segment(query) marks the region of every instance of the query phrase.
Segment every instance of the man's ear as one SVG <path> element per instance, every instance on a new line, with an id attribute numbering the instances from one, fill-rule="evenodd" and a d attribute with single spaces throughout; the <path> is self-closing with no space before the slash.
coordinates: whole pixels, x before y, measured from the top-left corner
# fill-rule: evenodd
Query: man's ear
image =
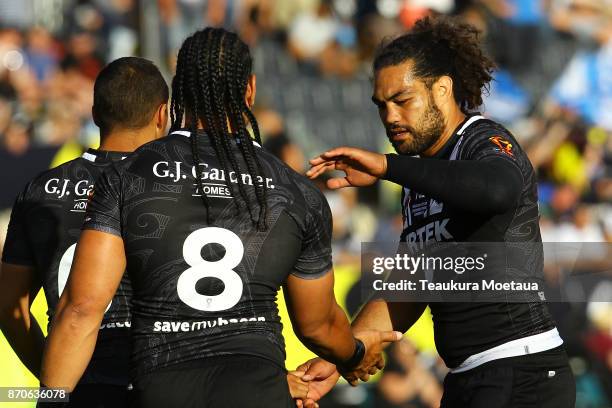
<path id="1" fill-rule="evenodd" d="M 255 74 L 251 74 L 248 79 L 246 91 L 245 96 L 245 101 L 250 110 L 251 109 L 255 102 L 256 88 L 256 76 Z"/>
<path id="2" fill-rule="evenodd" d="M 453 81 L 451 77 L 446 75 L 444 75 L 439 78 L 435 82 L 432 87 L 433 96 L 438 106 L 442 106 L 448 104 L 449 101 L 454 101 L 453 88 Z"/>
<path id="3" fill-rule="evenodd" d="M 165 134 L 168 122 L 168 103 L 162 103 L 158 108 L 155 115 L 155 120 L 156 132 L 160 137 Z"/>

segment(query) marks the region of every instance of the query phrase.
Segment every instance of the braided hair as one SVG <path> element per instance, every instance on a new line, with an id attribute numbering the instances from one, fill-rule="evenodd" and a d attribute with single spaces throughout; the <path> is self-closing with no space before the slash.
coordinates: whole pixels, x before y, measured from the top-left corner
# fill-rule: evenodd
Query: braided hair
<path id="1" fill-rule="evenodd" d="M 195 164 L 198 171 L 197 181 L 203 202 L 207 210 L 207 219 L 210 224 L 209 203 L 203 189 L 198 143 L 199 135 L 197 134 L 198 122 L 205 124 L 206 131 L 219 161 L 229 178 L 230 170 L 241 175 L 242 169 L 234 153 L 236 144 L 246 166 L 246 171 L 253 182 L 258 209 L 257 211 L 247 194 L 245 187 L 239 180 L 237 184 L 238 191 L 253 223 L 260 230 L 266 230 L 267 206 L 266 202 L 267 196 L 261 164 L 256 154 L 251 137 L 247 129 L 247 122 L 251 125 L 256 141 L 261 144 L 259 128 L 255 117 L 244 99 L 252 67 L 252 58 L 248 47 L 236 34 L 220 28 L 208 27 L 193 34 L 185 40 L 179 51 L 175 76 L 172 81 L 171 120 L 171 129 L 175 130 L 183 127 L 183 121 L 192 134 L 191 147 Z M 233 196 L 235 192 L 234 183 L 227 183 Z M 239 200 L 234 200 L 239 212 L 241 204 Z"/>

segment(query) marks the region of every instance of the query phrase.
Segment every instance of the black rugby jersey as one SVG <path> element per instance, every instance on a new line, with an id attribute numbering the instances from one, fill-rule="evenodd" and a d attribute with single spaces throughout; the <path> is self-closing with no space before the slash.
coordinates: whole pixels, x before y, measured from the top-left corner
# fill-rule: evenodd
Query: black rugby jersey
<path id="1" fill-rule="evenodd" d="M 34 267 L 38 281 L 42 284 L 48 306 L 49 324 L 53 317 L 61 294 L 67 281 L 89 198 L 95 181 L 106 167 L 112 163 L 125 157 L 127 153 L 111 152 L 89 149 L 83 156 L 42 173 L 30 182 L 16 200 L 12 212 L 2 257 L 2 262 Z M 123 385 L 128 383 L 130 307 L 131 288 L 128 280 L 124 277 L 104 316 L 92 360 L 82 378 L 80 383 L 98 383 Z"/>
<path id="2" fill-rule="evenodd" d="M 538 206 L 536 176 L 529 159 L 510 132 L 500 125 L 481 116 L 474 115 L 466 118 L 446 144 L 434 157 L 420 160 L 507 160 L 519 169 L 523 179 L 523 185 L 518 203 L 504 213 L 492 215 L 466 211 L 404 187 L 402 194 L 403 230 L 400 241 L 405 242 L 409 250 L 418 251 L 431 242 L 502 242 L 513 243 L 513 250 L 522 252 L 523 256 L 513 256 L 525 263 L 518 269 L 527 270 L 531 277 L 543 280 L 541 245 L 527 244 L 541 242 L 538 220 Z M 548 331 L 555 327 L 544 303 L 536 294 L 522 293 L 526 302 L 491 303 L 475 302 L 470 303 L 442 302 L 433 302 L 429 304 L 433 316 L 435 340 L 438 352 L 449 368 L 457 367 L 468 357 L 513 340 Z M 513 265 L 507 265 L 507 270 L 512 270 Z"/>
<path id="3" fill-rule="evenodd" d="M 226 173 L 219 161 L 207 135 L 199 132 L 199 155 L 202 174 L 203 191 L 196 185 L 196 171 L 191 148 L 190 131 L 176 131 L 166 137 L 144 145 L 128 158 L 106 171 L 97 184 L 83 227 L 121 236 L 125 246 L 128 272 L 134 292 L 132 329 L 134 378 L 159 369 L 206 363 L 202 359 L 227 355 L 246 355 L 262 357 L 284 368 L 284 344 L 276 302 L 277 291 L 290 273 L 305 279 L 318 278 L 331 269 L 331 214 L 324 196 L 309 180 L 298 174 L 260 147 L 254 147 L 266 176 L 254 181 L 246 171 L 246 164 L 235 145 L 233 150 L 241 171 Z M 238 182 L 243 186 L 257 213 L 254 183 L 265 185 L 267 193 L 267 231 L 258 231 L 254 226 L 238 189 Z M 202 201 L 201 193 L 206 195 L 209 204 L 211 224 L 207 223 L 206 208 Z"/>

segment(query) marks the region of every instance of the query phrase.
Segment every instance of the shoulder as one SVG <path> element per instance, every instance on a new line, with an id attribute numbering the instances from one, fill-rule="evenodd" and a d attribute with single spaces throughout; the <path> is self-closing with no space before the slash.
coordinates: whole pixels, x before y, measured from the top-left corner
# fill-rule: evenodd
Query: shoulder
<path id="1" fill-rule="evenodd" d="M 321 191 L 315 184 L 315 183 L 305 176 L 296 172 L 279 159 L 266 151 L 262 149 L 262 155 L 265 155 L 267 160 L 280 172 L 284 173 L 290 185 L 294 187 L 298 191 L 300 196 L 306 204 L 315 205 L 322 202 L 326 202 L 324 195 Z"/>
<path id="2" fill-rule="evenodd" d="M 175 134 L 170 134 L 163 137 L 153 140 L 142 145 L 135 150 L 129 157 L 135 157 L 147 154 L 153 152 L 157 152 L 164 151 L 168 147 L 176 144 L 180 144 L 181 141 L 186 142 L 189 140 L 187 137 Z"/>
<path id="3" fill-rule="evenodd" d="M 297 205 L 304 217 L 303 222 L 308 226 L 331 223 L 331 210 L 328 202 L 323 192 L 309 179 L 304 176 L 295 173 L 294 184 L 299 191 L 300 202 Z"/>
<path id="4" fill-rule="evenodd" d="M 501 124 L 489 119 L 480 119 L 467 128 L 464 134 L 464 143 L 468 142 L 486 140 L 497 135 L 514 140 L 515 139 L 511 132 Z"/>
<path id="5" fill-rule="evenodd" d="M 298 223 L 302 225 L 314 216 L 315 218 L 326 217 L 330 210 L 324 194 L 316 185 L 316 184 L 305 176 L 296 172 L 279 159 L 264 149 L 257 150 L 257 152 L 265 172 L 271 176 L 276 185 L 275 190 L 281 189 L 285 191 L 278 193 L 291 197 L 291 202 L 288 209 L 290 214 Z"/>
<path id="6" fill-rule="evenodd" d="M 175 155 L 177 145 L 185 144 L 189 140 L 184 137 L 171 134 L 151 141 L 142 145 L 124 159 L 118 162 L 114 162 L 112 166 L 113 170 L 121 174 L 133 168 L 141 167 L 145 164 L 149 164 L 158 160 L 169 160 L 171 156 Z"/>
<path id="7" fill-rule="evenodd" d="M 468 158 L 480 151 L 485 150 L 489 150 L 507 155 L 512 157 L 521 152 L 521 148 L 513 134 L 501 124 L 489 119 L 480 119 L 467 128 L 463 136 L 463 140 L 461 148 L 461 158 Z"/>
<path id="8" fill-rule="evenodd" d="M 82 166 L 87 166 L 88 161 L 80 157 L 75 159 L 74 159 L 55 167 L 42 171 L 27 183 L 22 193 L 22 197 L 25 199 L 39 197 L 39 193 L 44 190 L 50 188 L 49 184 L 55 181 L 59 185 L 60 181 L 65 179 L 70 180 L 75 168 Z"/>
<path id="9" fill-rule="evenodd" d="M 57 177 L 61 177 L 70 173 L 72 169 L 81 166 L 87 166 L 88 161 L 82 158 L 83 157 L 79 157 L 74 159 L 52 168 L 43 171 L 33 178 L 31 182 L 36 184 L 42 180 L 46 180 L 50 178 Z"/>

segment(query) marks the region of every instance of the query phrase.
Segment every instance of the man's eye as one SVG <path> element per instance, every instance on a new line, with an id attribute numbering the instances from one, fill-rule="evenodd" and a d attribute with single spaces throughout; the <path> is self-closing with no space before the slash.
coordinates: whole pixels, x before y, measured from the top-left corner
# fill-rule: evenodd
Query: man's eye
<path id="1" fill-rule="evenodd" d="M 395 103 L 399 105 L 403 105 L 411 101 L 411 100 L 409 97 L 408 99 L 396 100 Z"/>

